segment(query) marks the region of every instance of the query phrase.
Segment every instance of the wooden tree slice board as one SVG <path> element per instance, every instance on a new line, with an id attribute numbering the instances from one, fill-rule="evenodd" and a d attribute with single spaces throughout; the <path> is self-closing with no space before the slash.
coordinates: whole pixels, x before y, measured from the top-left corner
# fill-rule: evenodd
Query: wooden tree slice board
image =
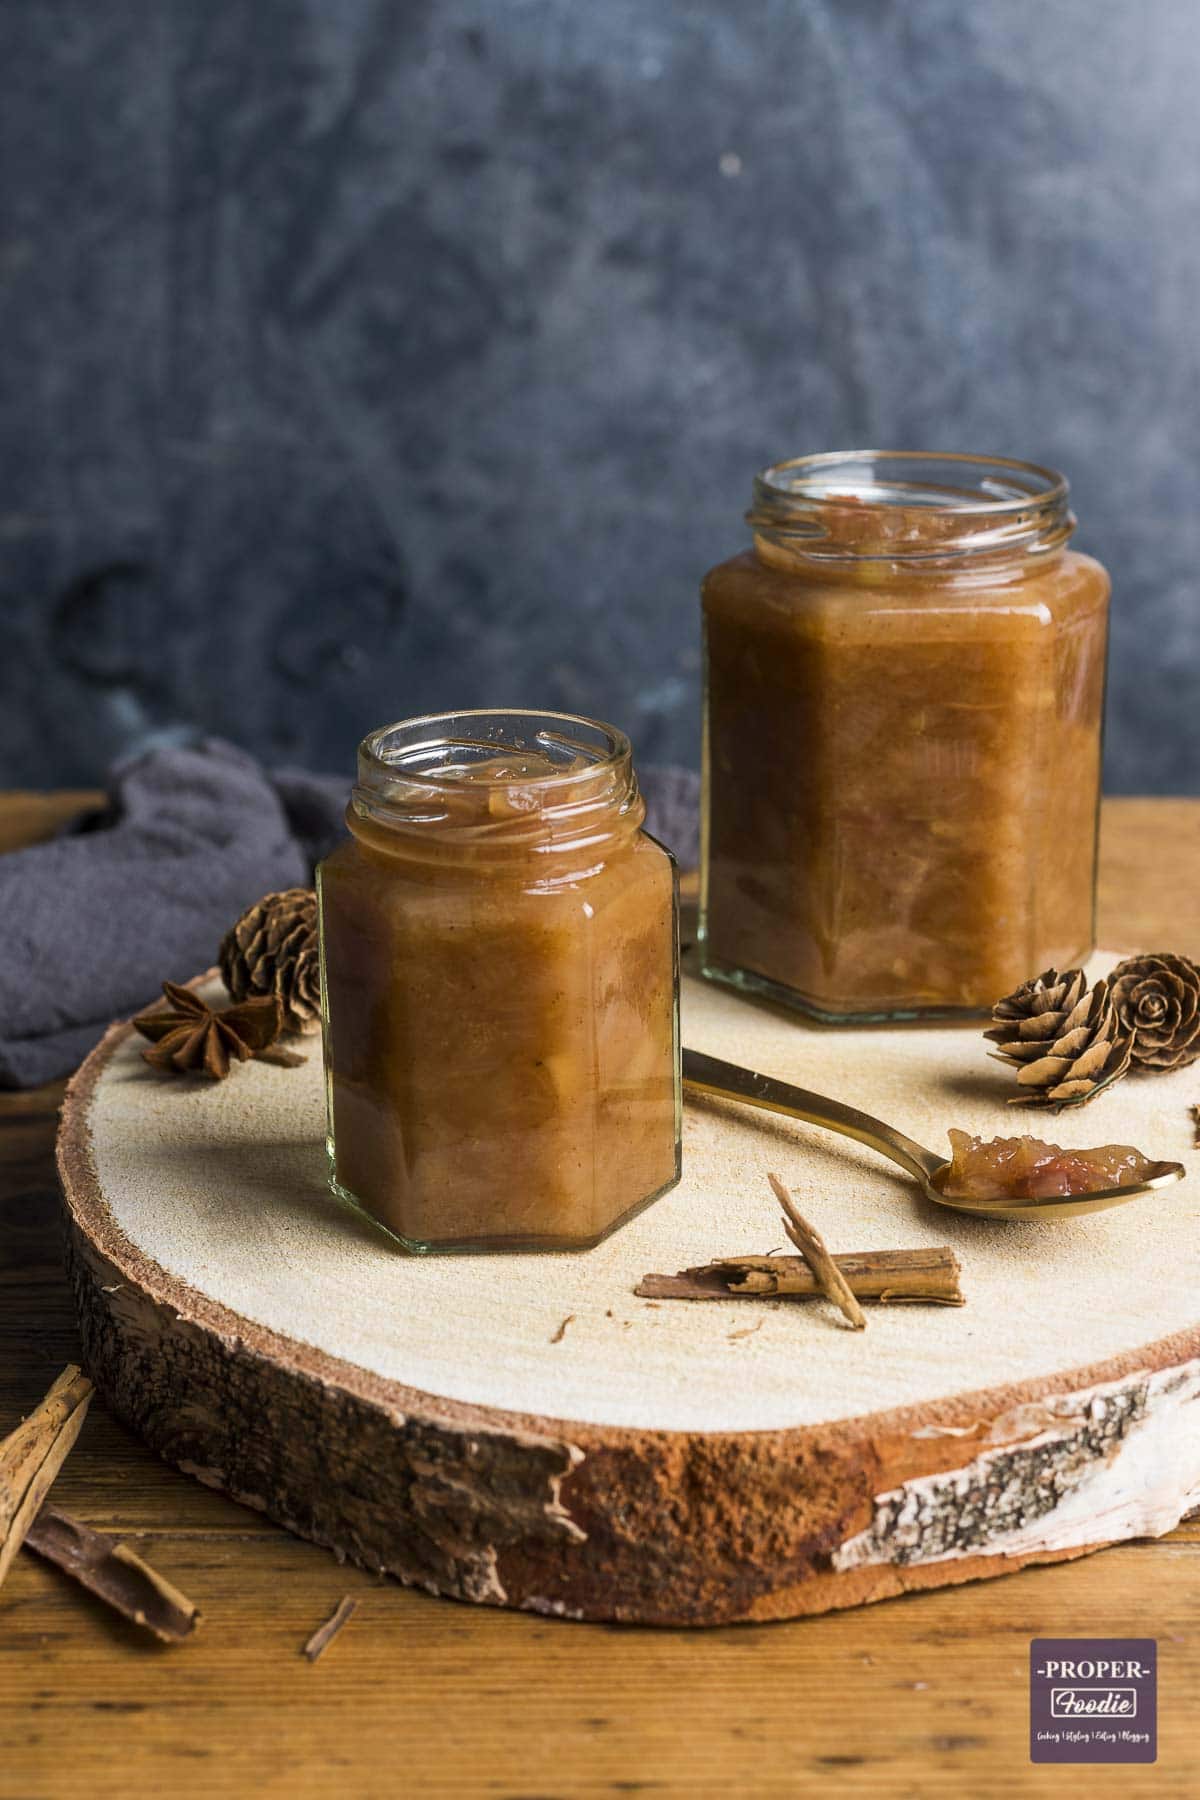
<path id="1" fill-rule="evenodd" d="M 320 1049 L 310 1039 L 303 1069 L 246 1064 L 222 1084 L 162 1080 L 147 1068 L 129 1026 L 113 1028 L 71 1084 L 59 1143 L 72 1267 L 89 1370 L 112 1408 L 171 1462 L 336 1552 L 444 1594 L 569 1617 L 683 1624 L 791 1616 L 994 1574 L 1168 1529 L 1200 1501 L 1200 1179 L 1095 1218 L 1044 1226 L 973 1221 L 928 1205 L 899 1173 L 864 1149 L 797 1123 L 713 1102 L 685 1106 L 685 1175 L 681 1186 L 590 1253 L 411 1259 L 327 1193 Z M 1155 1158 L 1196 1161 L 1188 1107 L 1200 1097 L 1200 1069 L 1126 1081 L 1090 1108 L 1053 1117 L 1006 1108 L 1010 1075 L 986 1059 L 977 1031 L 960 1028 L 820 1030 L 691 979 L 685 981 L 685 1042 L 846 1099 L 937 1145 L 948 1122 L 986 1134 L 1040 1129 L 1068 1145 L 1131 1141 Z M 964 1308 L 868 1307 L 868 1330 L 852 1333 L 823 1302 L 650 1303 L 632 1293 L 643 1274 L 785 1245 L 767 1170 L 778 1170 L 835 1252 L 950 1243 L 963 1265 Z"/>

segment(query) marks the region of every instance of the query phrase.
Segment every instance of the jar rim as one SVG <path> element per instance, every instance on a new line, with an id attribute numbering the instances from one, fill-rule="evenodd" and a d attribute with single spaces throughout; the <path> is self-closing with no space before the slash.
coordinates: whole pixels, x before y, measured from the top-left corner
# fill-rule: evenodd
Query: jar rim
<path id="1" fill-rule="evenodd" d="M 347 819 L 371 820 L 437 852 L 484 860 L 586 850 L 638 829 L 645 817 L 627 736 L 615 728 L 582 715 L 490 707 L 428 714 L 379 728 L 362 740 Z M 531 755 L 561 759 L 562 767 L 524 769 L 519 763 Z"/>
<path id="2" fill-rule="evenodd" d="M 969 469 L 987 473 L 1005 472 L 1011 480 L 1010 493 L 981 493 L 978 498 L 964 498 L 968 490 L 923 483 L 924 492 L 918 492 L 915 480 L 910 493 L 901 493 L 902 482 L 896 482 L 894 493 L 883 486 L 866 503 L 879 506 L 918 505 L 940 510 L 991 517 L 1028 509 L 1032 505 L 1064 504 L 1070 492 L 1068 479 L 1053 468 L 1025 460 L 965 452 L 856 449 L 808 454 L 775 462 L 760 472 L 755 481 L 756 497 L 804 500 L 836 499 L 845 493 L 843 486 L 833 490 L 819 479 L 823 474 L 848 473 L 857 465 L 873 468 L 875 464 L 899 472 L 902 465 L 929 466 L 944 465 L 964 473 Z M 812 478 L 811 491 L 805 478 Z M 780 479 L 795 475 L 801 479 Z"/>
<path id="3" fill-rule="evenodd" d="M 462 783 L 462 773 L 418 764 L 421 753 L 457 744 L 503 751 L 519 751 L 520 746 L 504 742 L 502 722 L 509 721 L 533 728 L 531 748 L 544 749 L 547 742 L 569 743 L 574 751 L 595 751 L 585 772 L 577 766 L 519 778 L 501 775 L 474 780 L 480 788 L 519 785 L 523 788 L 552 790 L 561 785 L 578 784 L 583 774 L 612 767 L 633 756 L 631 741 L 621 730 L 586 715 L 516 708 L 481 708 L 427 713 L 376 728 L 363 738 L 358 748 L 360 784 L 366 772 L 383 777 L 405 776 L 431 788 L 451 788 Z M 405 734 L 403 755 L 384 754 L 386 740 Z M 448 732 L 454 727 L 470 729 L 474 725 L 480 735 L 451 737 Z M 602 743 L 587 745 L 578 734 L 594 733 Z"/>
<path id="4" fill-rule="evenodd" d="M 1075 526 L 1066 478 L 1053 469 L 1028 461 L 960 452 L 849 450 L 808 455 L 773 463 L 755 477 L 753 503 L 745 518 L 760 542 L 776 546 L 795 561 L 819 567 L 884 562 L 935 571 L 954 568 L 965 557 L 975 566 L 999 565 L 1015 556 L 1054 554 L 1069 540 Z"/>

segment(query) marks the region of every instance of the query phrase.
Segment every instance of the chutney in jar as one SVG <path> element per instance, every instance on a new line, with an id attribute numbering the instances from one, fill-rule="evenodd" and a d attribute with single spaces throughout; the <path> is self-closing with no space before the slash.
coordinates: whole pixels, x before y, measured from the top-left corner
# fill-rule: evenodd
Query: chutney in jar
<path id="1" fill-rule="evenodd" d="M 350 836 L 319 869 L 329 1149 L 333 1187 L 415 1251 L 577 1248 L 589 1245 L 678 1180 L 680 1133 L 676 875 L 670 854 L 640 830 L 644 814 L 626 738 L 606 727 L 564 715 L 483 712 L 429 717 L 374 732 L 360 748 L 358 781 L 347 814 Z"/>
<path id="2" fill-rule="evenodd" d="M 1092 950 L 1109 580 L 1099 563 L 1073 550 L 1066 483 L 1051 471 L 998 459 L 869 452 L 806 457 L 764 471 L 749 516 L 754 546 L 711 571 L 704 581 L 705 753 L 701 935 L 703 973 L 833 1022 L 982 1013 L 1041 966 L 1077 967 Z"/>

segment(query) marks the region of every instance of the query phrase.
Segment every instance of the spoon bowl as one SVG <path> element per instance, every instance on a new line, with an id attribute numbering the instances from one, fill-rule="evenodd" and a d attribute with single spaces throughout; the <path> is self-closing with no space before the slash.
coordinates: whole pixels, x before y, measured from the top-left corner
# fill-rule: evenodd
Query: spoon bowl
<path id="1" fill-rule="evenodd" d="M 921 1178 L 921 1185 L 927 1197 L 936 1204 L 968 1214 L 1011 1220 L 1042 1221 L 1070 1218 L 1114 1208 L 1179 1181 L 1187 1172 L 1180 1163 L 1154 1162 L 1144 1179 L 1115 1188 L 1098 1189 L 1064 1196 L 1020 1197 L 970 1199 L 947 1196 L 937 1185 L 937 1176 L 950 1165 L 944 1158 L 931 1178 Z"/>
<path id="2" fill-rule="evenodd" d="M 1181 1180 L 1186 1170 L 1177 1162 L 1155 1162 L 1144 1179 L 1119 1187 L 1063 1196 L 974 1200 L 949 1197 L 936 1186 L 937 1179 L 949 1166 L 949 1159 L 922 1146 L 884 1122 L 840 1102 L 685 1047 L 682 1054 L 683 1084 L 688 1090 L 730 1100 L 790 1116 L 859 1141 L 900 1166 L 915 1179 L 925 1195 L 934 1204 L 973 1216 L 1038 1222 L 1077 1217 L 1122 1205 Z"/>

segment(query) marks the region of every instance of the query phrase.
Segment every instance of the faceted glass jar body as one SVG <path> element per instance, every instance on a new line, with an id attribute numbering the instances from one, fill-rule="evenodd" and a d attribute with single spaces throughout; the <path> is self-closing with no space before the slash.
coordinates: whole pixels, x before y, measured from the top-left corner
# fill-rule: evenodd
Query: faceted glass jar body
<path id="1" fill-rule="evenodd" d="M 415 1251 L 585 1248 L 679 1180 L 680 1110 L 676 873 L 671 855 L 639 829 L 644 815 L 626 740 L 608 728 L 568 716 L 488 712 L 431 717 L 375 732 L 360 749 L 358 782 L 347 815 L 351 836 L 322 865 L 318 875 L 332 1186 Z"/>
<path id="2" fill-rule="evenodd" d="M 702 965 L 706 976 L 764 993 L 829 1022 L 978 1013 L 1041 969 L 1077 965 L 1092 949 L 1109 581 L 1099 563 L 1066 548 L 1073 525 L 1063 480 L 1052 472 L 991 459 L 864 453 L 805 458 L 760 476 L 751 514 L 755 547 L 714 569 L 705 580 L 705 780 L 701 923 Z"/>

